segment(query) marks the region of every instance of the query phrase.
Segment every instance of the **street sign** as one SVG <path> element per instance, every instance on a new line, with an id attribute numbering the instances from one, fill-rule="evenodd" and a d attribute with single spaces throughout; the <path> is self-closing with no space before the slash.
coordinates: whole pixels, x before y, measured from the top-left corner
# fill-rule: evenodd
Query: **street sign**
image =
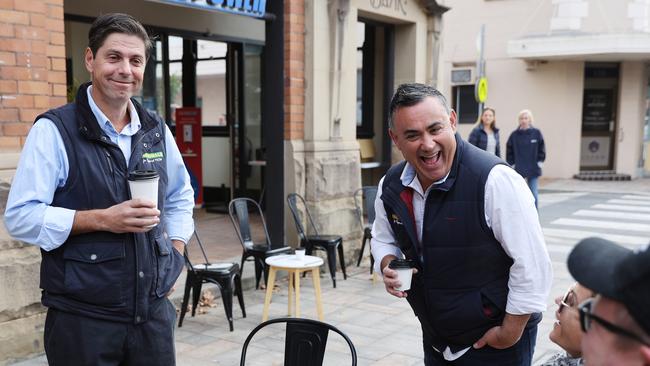
<path id="1" fill-rule="evenodd" d="M 488 89 L 488 84 L 487 79 L 486 77 L 482 77 L 477 80 L 477 81 L 475 85 L 475 97 L 476 101 L 480 103 L 484 103 L 487 99 Z"/>

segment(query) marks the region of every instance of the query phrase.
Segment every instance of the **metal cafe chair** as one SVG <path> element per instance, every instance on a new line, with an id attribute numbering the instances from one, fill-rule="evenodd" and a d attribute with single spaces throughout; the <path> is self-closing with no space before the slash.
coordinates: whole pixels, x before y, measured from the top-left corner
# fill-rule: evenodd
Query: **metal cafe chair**
<path id="1" fill-rule="evenodd" d="M 179 327 L 181 327 L 187 310 L 190 292 L 192 292 L 192 310 L 191 314 L 194 318 L 200 298 L 202 285 L 209 282 L 215 284 L 219 287 L 227 319 L 228 319 L 230 331 L 234 331 L 232 311 L 233 293 L 237 295 L 244 319 L 246 315 L 241 282 L 240 268 L 238 264 L 225 262 L 217 263 L 211 263 L 208 258 L 198 235 L 195 230 L 194 235 L 204 258 L 205 262 L 200 264 L 193 265 L 190 260 L 186 246 L 184 255 L 187 269 L 187 274 L 184 294 L 179 317 Z"/>
<path id="2" fill-rule="evenodd" d="M 256 289 L 259 288 L 259 283 L 263 273 L 265 285 L 268 277 L 268 266 L 265 261 L 270 256 L 281 254 L 288 254 L 292 249 L 286 246 L 274 249 L 272 249 L 270 238 L 262 210 L 258 203 L 252 199 L 242 197 L 231 200 L 228 207 L 230 218 L 232 222 L 243 249 L 241 263 L 241 270 L 243 274 L 244 263 L 251 257 L 255 267 Z M 261 219 L 264 232 L 264 242 L 260 243 L 255 243 L 252 238 L 250 220 L 250 213 L 258 214 Z"/>
<path id="3" fill-rule="evenodd" d="M 359 266 L 362 259 L 366 243 L 368 240 L 369 252 L 370 250 L 370 241 L 372 237 L 371 231 L 375 218 L 375 208 L 374 204 L 377 193 L 377 186 L 365 186 L 355 191 L 354 198 L 357 215 L 360 226 L 363 230 L 363 235 L 362 244 L 357 262 L 357 267 Z M 370 253 L 370 273 L 373 274 L 374 259 L 371 252 Z M 366 218 L 364 222 L 364 213 Z"/>
<path id="4" fill-rule="evenodd" d="M 357 366 L 357 356 L 355 347 L 349 337 L 344 333 L 332 325 L 311 319 L 297 318 L 277 318 L 262 323 L 252 330 L 246 339 L 243 346 L 240 362 L 240 366 L 245 366 L 246 356 L 248 347 L 254 335 L 261 329 L 273 324 L 280 323 L 286 323 L 284 362 L 284 366 L 322 366 L 329 334 L 331 332 L 338 333 L 344 340 L 350 349 L 351 361 L 352 366 Z"/>
<path id="5" fill-rule="evenodd" d="M 287 196 L 287 201 L 290 209 L 300 238 L 301 246 L 306 249 L 306 254 L 310 255 L 314 249 L 326 251 L 328 264 L 334 288 L 336 288 L 336 256 L 338 251 L 341 269 L 345 280 L 347 279 L 343 248 L 343 241 L 341 236 L 337 235 L 323 235 L 319 234 L 304 199 L 298 193 L 292 193 Z M 308 231 L 303 225 L 301 218 L 300 211 L 303 211 L 307 217 L 306 222 Z M 310 236 L 309 232 L 313 233 Z"/>

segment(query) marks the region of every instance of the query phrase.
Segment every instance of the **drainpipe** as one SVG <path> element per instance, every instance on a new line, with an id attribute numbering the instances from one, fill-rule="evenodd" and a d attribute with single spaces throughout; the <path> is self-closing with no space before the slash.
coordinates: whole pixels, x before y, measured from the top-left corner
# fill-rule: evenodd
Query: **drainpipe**
<path id="1" fill-rule="evenodd" d="M 349 0 L 330 0 L 328 4 L 330 12 L 330 25 L 333 21 L 334 34 L 333 57 L 333 76 L 331 82 L 330 115 L 333 117 L 330 125 L 330 140 L 341 140 L 341 113 L 340 111 L 341 97 L 342 62 L 343 52 L 344 30 L 346 18 L 349 13 Z"/>

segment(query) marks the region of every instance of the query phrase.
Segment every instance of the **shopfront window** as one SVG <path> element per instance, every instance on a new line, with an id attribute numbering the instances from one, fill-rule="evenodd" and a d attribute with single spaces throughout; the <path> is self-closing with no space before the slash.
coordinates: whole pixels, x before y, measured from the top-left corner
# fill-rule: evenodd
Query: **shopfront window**
<path id="1" fill-rule="evenodd" d="M 262 144 L 261 92 L 261 57 L 263 46 L 250 45 L 246 44 L 244 48 L 244 107 L 245 129 L 245 140 L 248 171 L 247 189 L 251 189 L 256 190 L 261 195 L 263 187 L 263 180 L 262 175 L 266 162 L 266 157 L 265 148 Z M 263 197 L 258 196 L 258 200 Z"/>
<path id="2" fill-rule="evenodd" d="M 210 126 L 223 127 L 227 126 L 226 115 L 226 58 L 228 47 L 227 43 L 202 40 L 197 40 L 197 62 L 196 66 L 197 82 L 197 107 L 202 108 L 202 120 L 203 126 Z"/>
<path id="3" fill-rule="evenodd" d="M 452 103 L 453 109 L 458 113 L 458 122 L 461 124 L 470 124 L 475 123 L 478 119 L 478 112 L 479 106 L 474 94 L 474 85 L 459 85 L 452 88 Z"/>
<path id="4" fill-rule="evenodd" d="M 358 20 L 357 25 L 357 80 L 356 103 L 356 114 L 357 138 L 372 138 L 374 135 L 373 121 L 374 107 L 374 80 L 375 76 L 374 72 L 375 52 L 375 30 L 376 26 Z"/>

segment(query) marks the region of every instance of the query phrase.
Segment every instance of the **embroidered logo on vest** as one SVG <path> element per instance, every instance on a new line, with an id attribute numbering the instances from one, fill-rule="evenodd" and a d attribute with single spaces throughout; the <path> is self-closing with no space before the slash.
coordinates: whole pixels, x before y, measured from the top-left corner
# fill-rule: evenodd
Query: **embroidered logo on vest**
<path id="1" fill-rule="evenodd" d="M 162 151 L 158 151 L 160 152 L 151 152 L 145 153 L 142 155 L 143 161 L 143 163 L 149 163 L 158 162 L 162 161 L 164 156 Z"/>

